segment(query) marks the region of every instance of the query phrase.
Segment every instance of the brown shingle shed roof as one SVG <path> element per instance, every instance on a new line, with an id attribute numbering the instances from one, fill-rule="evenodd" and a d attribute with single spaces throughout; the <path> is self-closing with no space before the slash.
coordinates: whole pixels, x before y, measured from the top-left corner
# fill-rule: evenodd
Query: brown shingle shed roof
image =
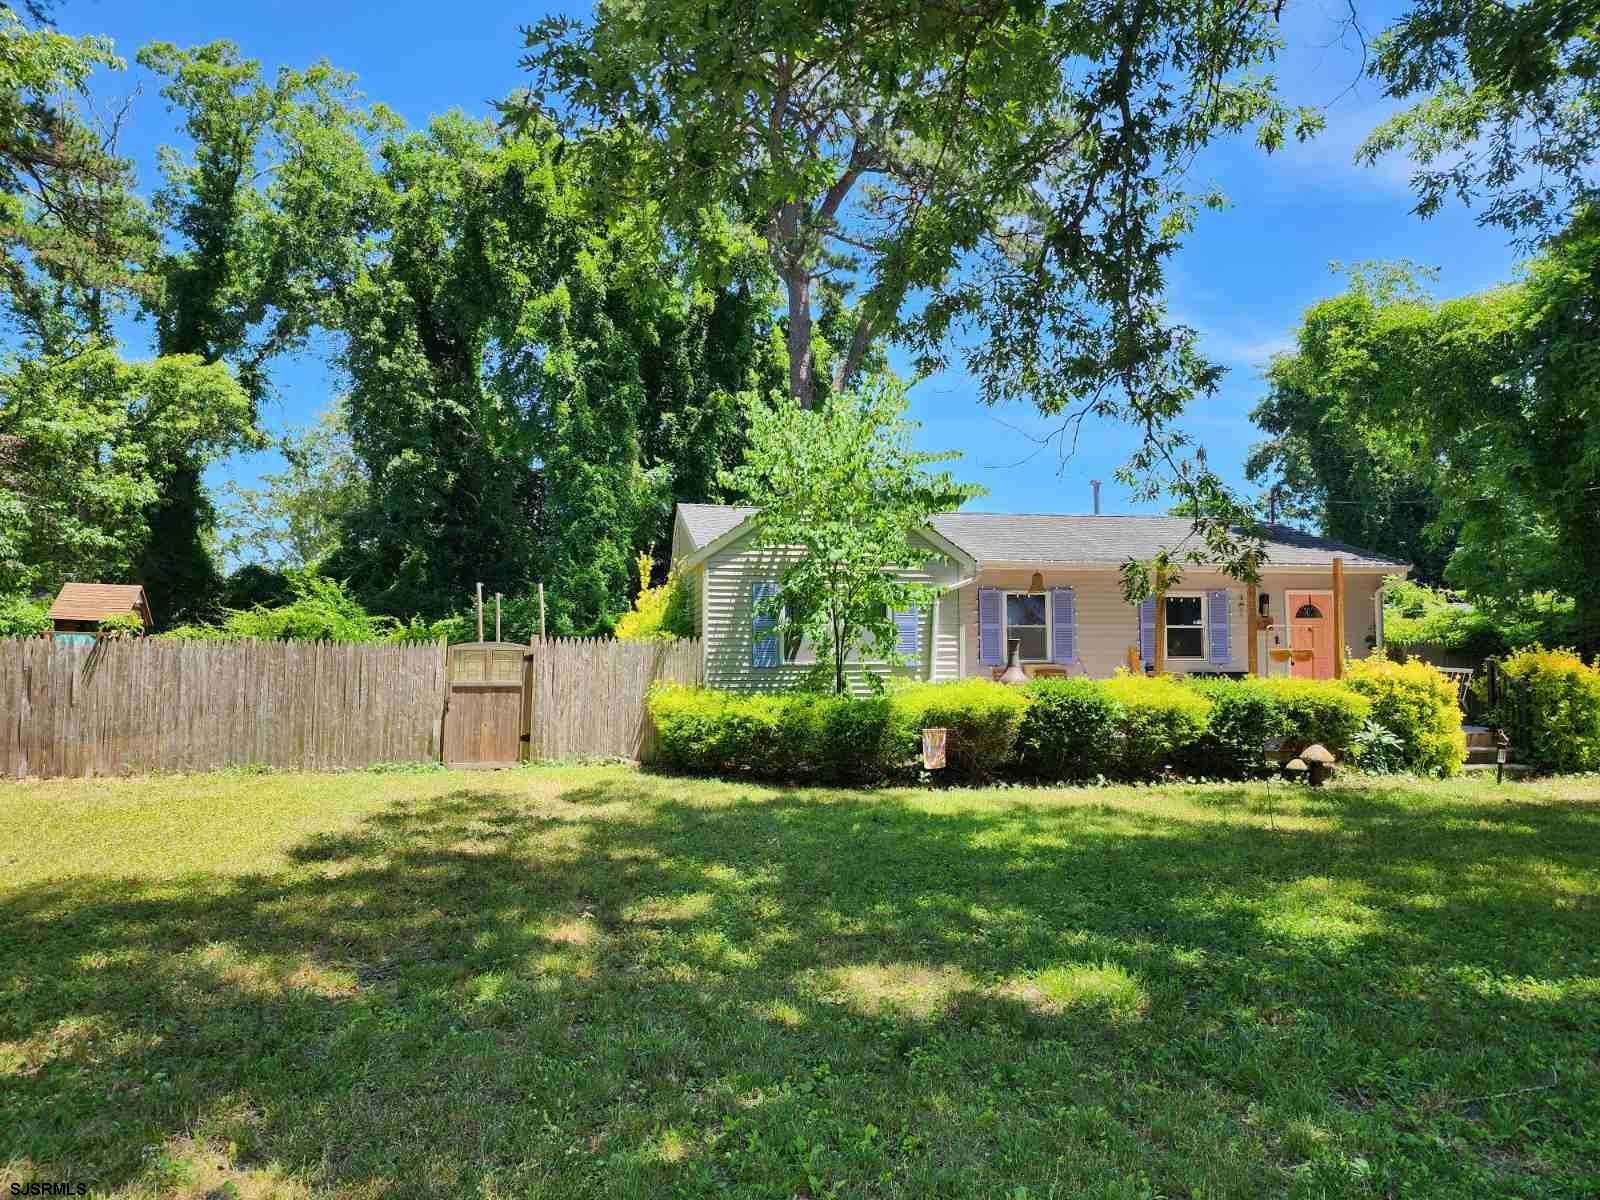
<path id="1" fill-rule="evenodd" d="M 90 583 L 66 583 L 62 588 L 47 614 L 50 620 L 93 621 L 136 611 L 147 626 L 154 623 L 143 586 Z"/>

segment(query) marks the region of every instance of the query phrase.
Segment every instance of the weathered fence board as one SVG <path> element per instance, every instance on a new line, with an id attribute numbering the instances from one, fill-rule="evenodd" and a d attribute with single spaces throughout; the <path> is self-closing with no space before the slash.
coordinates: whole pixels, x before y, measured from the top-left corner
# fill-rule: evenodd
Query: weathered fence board
<path id="1" fill-rule="evenodd" d="M 536 639 L 529 647 L 525 679 L 530 758 L 553 759 L 582 756 L 650 760 L 655 752 L 654 734 L 644 702 L 651 684 L 662 680 L 696 685 L 702 681 L 701 644 L 696 638 L 665 642 L 587 639 Z"/>
<path id="2" fill-rule="evenodd" d="M 447 685 L 444 654 L 438 646 L 362 646 L 324 643 L 201 642 L 149 639 L 71 646 L 35 639 L 0 642 L 0 776 L 81 776 L 159 770 L 202 770 L 253 763 L 284 769 L 326 770 L 441 758 Z M 506 709 L 526 733 L 529 758 L 596 757 L 650 760 L 656 748 L 644 698 L 655 681 L 702 682 L 701 646 L 697 639 L 667 643 L 550 638 L 527 646 L 520 703 Z M 465 732 L 473 726 L 472 713 L 455 711 Z M 451 703 L 466 708 L 467 695 L 458 695 Z"/>
<path id="3" fill-rule="evenodd" d="M 438 646 L 381 646 L 317 643 L 193 642 L 146 639 L 71 647 L 39 639 L 0 643 L 0 775 L 75 776 L 154 770 L 198 770 L 245 764 L 316 770 L 438 758 L 443 695 L 443 656 Z"/>

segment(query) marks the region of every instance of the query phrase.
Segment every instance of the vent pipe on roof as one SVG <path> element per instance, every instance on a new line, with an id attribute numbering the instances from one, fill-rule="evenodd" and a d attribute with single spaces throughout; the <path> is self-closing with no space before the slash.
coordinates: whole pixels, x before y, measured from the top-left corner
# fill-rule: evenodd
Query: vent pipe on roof
<path id="1" fill-rule="evenodd" d="M 1100 492 L 1101 486 L 1101 481 L 1097 480 L 1090 480 L 1093 496 L 1093 513 L 1100 516 L 1101 510 Z"/>

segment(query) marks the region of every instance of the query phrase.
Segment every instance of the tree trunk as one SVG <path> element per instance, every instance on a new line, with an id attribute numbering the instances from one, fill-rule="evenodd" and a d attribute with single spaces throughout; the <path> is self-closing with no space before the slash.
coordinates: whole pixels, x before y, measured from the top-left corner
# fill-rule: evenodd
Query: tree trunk
<path id="1" fill-rule="evenodd" d="M 815 395 L 815 384 L 811 349 L 812 319 L 810 304 L 811 277 L 805 267 L 797 264 L 784 273 L 787 292 L 788 324 L 787 342 L 789 359 L 790 396 L 805 410 L 813 407 Z"/>

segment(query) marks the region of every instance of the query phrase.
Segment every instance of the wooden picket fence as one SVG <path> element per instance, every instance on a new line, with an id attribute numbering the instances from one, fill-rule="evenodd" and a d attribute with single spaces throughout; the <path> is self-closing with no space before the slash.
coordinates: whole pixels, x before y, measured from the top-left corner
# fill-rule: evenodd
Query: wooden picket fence
<path id="1" fill-rule="evenodd" d="M 0 777 L 49 777 L 198 770 L 257 764 L 280 769 L 335 770 L 392 762 L 437 761 L 441 756 L 448 685 L 443 645 L 390 646 L 295 642 L 209 642 L 145 639 L 77 646 L 32 639 L 0 642 Z M 650 759 L 655 747 L 644 696 L 657 679 L 697 684 L 701 678 L 700 642 L 652 643 L 554 638 L 529 645 L 524 666 L 527 758 L 597 757 Z"/>
<path id="2" fill-rule="evenodd" d="M 652 683 L 665 681 L 694 684 L 703 682 L 701 644 L 697 638 L 662 642 L 590 639 L 536 639 L 529 649 L 525 679 L 529 756 L 534 759 L 556 759 L 581 756 L 652 760 L 656 750 L 655 735 L 644 700 Z"/>

